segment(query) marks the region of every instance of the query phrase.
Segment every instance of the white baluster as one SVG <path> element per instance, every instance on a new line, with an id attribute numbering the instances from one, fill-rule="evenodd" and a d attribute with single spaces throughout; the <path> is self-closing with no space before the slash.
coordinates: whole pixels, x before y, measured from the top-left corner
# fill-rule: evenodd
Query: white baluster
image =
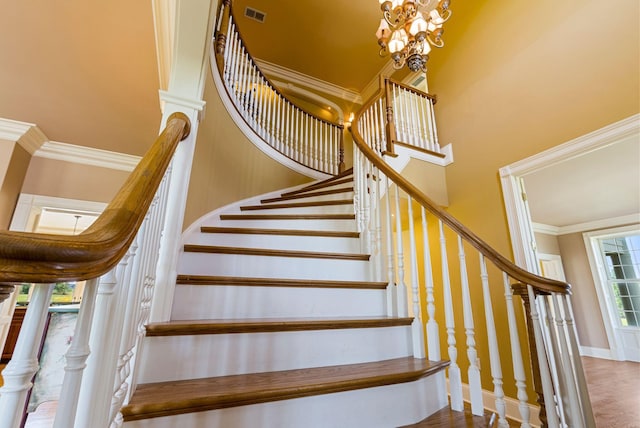
<path id="1" fill-rule="evenodd" d="M 422 327 L 422 321 L 419 296 L 419 284 L 417 261 L 417 252 L 413 216 L 412 199 L 409 195 L 408 200 L 408 207 L 410 247 L 410 257 L 412 284 L 413 318 L 412 324 L 413 352 L 415 358 L 425 358 L 425 354 L 424 337 Z"/>
<path id="2" fill-rule="evenodd" d="M 543 340 L 544 344 L 543 348 L 546 352 L 550 370 L 551 379 L 553 386 L 553 390 L 557 392 L 554 397 L 560 424 L 561 427 L 567 428 L 570 424 L 569 417 L 567 413 L 569 405 L 568 398 L 565 394 L 567 387 L 566 374 L 561 370 L 562 364 L 562 356 L 559 349 L 559 341 L 557 331 L 554 327 L 555 323 L 553 309 L 550 305 L 549 296 L 544 295 L 537 298 L 539 316 L 543 326 L 542 331 Z"/>
<path id="3" fill-rule="evenodd" d="M 490 365 L 494 388 L 495 405 L 498 416 L 498 427 L 503 428 L 508 428 L 509 425 L 506 419 L 506 405 L 504 397 L 502 367 L 501 369 L 500 354 L 496 332 L 487 270 L 484 256 L 480 253 L 479 255 L 485 314 L 485 318 L 487 331 L 487 337 L 490 359 Z"/>
<path id="4" fill-rule="evenodd" d="M 410 91 L 406 91 L 407 99 L 408 97 L 409 108 L 412 125 L 412 144 L 416 147 L 421 147 L 420 134 L 420 127 L 418 111 L 417 104 L 417 100 L 418 96 Z"/>
<path id="5" fill-rule="evenodd" d="M 73 426 L 75 420 L 83 372 L 86 367 L 86 362 L 90 352 L 89 342 L 99 279 L 95 278 L 86 282 L 72 341 L 65 355 L 66 362 L 65 369 L 65 374 L 61 390 L 53 428 L 67 428 Z"/>
<path id="6" fill-rule="evenodd" d="M 451 409 L 457 411 L 462 411 L 463 407 L 462 386 L 460 369 L 457 363 L 457 352 L 455 334 L 455 326 L 453 304 L 449 272 L 446 242 L 442 221 L 439 221 L 441 257 L 442 265 L 443 295 L 445 307 L 445 322 L 447 334 L 448 353 L 450 362 L 448 371 L 449 379 Z"/>
<path id="7" fill-rule="evenodd" d="M 398 316 L 405 317 L 408 315 L 408 304 L 407 289 L 405 281 L 404 268 L 404 256 L 402 232 L 402 218 L 399 201 L 400 197 L 399 195 L 400 189 L 396 184 L 395 191 L 395 208 L 396 228 L 395 232 L 396 240 L 396 250 L 397 266 L 398 282 L 397 286 L 398 312 Z"/>
<path id="8" fill-rule="evenodd" d="M 421 206 L 421 212 L 423 239 L 423 252 L 425 271 L 426 297 L 427 307 L 427 338 L 428 358 L 432 361 L 437 361 L 441 359 L 439 335 L 438 325 L 435 319 L 435 309 L 434 284 L 431 258 L 428 231 L 428 225 L 425 208 Z"/>
<path id="9" fill-rule="evenodd" d="M 543 392 L 545 399 L 545 405 L 548 424 L 550 428 L 558 428 L 559 424 L 558 415 L 555 407 L 553 386 L 547 359 L 545 352 L 543 334 L 541 330 L 541 322 L 533 289 L 530 285 L 527 285 L 527 291 L 530 299 L 531 317 L 533 326 L 541 380 Z"/>
<path id="10" fill-rule="evenodd" d="M 570 298 L 570 294 L 564 294 L 562 298 L 567 326 L 567 332 L 572 360 L 574 364 L 576 376 L 576 382 L 578 389 L 581 404 L 582 414 L 584 418 L 585 427 L 590 428 L 595 428 L 595 422 L 587 385 L 578 346 L 576 326 L 573 321 L 574 317 Z"/>
<path id="11" fill-rule="evenodd" d="M 390 316 L 398 316 L 397 305 L 397 288 L 395 284 L 396 275 L 395 272 L 395 261 L 393 239 L 393 227 L 391 213 L 391 202 L 390 198 L 391 186 L 389 178 L 385 176 L 385 211 L 386 223 L 385 228 L 386 232 L 387 252 L 387 275 L 388 279 L 387 292 L 387 314 Z"/>
<path id="12" fill-rule="evenodd" d="M 503 272 L 503 278 L 509 331 L 511 348 L 511 352 L 514 374 L 517 390 L 517 396 L 519 403 L 519 408 L 522 421 L 521 428 L 530 428 L 530 414 L 529 407 L 527 402 L 528 398 L 526 391 L 526 380 L 523 363 L 518 330 L 513 301 L 513 295 L 507 274 Z"/>
<path id="13" fill-rule="evenodd" d="M 38 355 L 44 331 L 44 327 L 48 316 L 48 309 L 53 289 L 55 284 L 37 284 L 33 293 L 23 321 L 12 357 L 2 373 L 4 385 L 0 389 L 0 428 L 16 428 L 21 426 L 22 414 L 29 392 L 32 387 L 31 381 L 39 368 Z"/>
<path id="14" fill-rule="evenodd" d="M 565 407 L 568 407 L 568 426 L 585 426 L 585 421 L 581 413 L 576 380 L 574 374 L 574 368 L 572 362 L 574 356 L 570 353 L 568 345 L 568 339 L 565 333 L 567 326 L 565 320 L 565 316 L 559 303 L 557 294 L 553 293 L 550 297 L 553 303 L 553 309 L 560 348 L 560 352 L 562 368 L 562 374 L 564 375 L 566 396 L 562 401 L 566 400 Z"/>
<path id="15" fill-rule="evenodd" d="M 431 99 L 428 98 L 426 106 L 427 110 L 426 115 L 428 127 L 428 134 L 429 144 L 428 146 L 431 151 L 436 151 L 435 146 L 435 132 L 433 126 L 433 105 Z"/>
<path id="16" fill-rule="evenodd" d="M 462 238 L 458 234 L 458 246 L 460 266 L 460 274 L 462 291 L 463 309 L 463 319 L 466 336 L 467 354 L 469 362 L 468 375 L 472 413 L 475 415 L 484 415 L 484 410 L 480 373 L 478 365 L 478 359 L 475 340 L 475 332 L 471 299 L 470 295 L 465 253 Z"/>
<path id="17" fill-rule="evenodd" d="M 429 99 L 423 96 L 419 97 L 420 114 L 421 122 L 420 126 L 421 142 L 421 147 L 426 148 L 424 149 L 430 150 L 428 130 L 428 121 L 426 105 Z"/>
<path id="18" fill-rule="evenodd" d="M 382 281 L 384 277 L 384 259 L 382 247 L 382 215 L 381 211 L 382 195 L 382 172 L 377 168 L 375 168 L 376 180 L 375 214 L 376 236 L 376 247 L 377 249 L 375 265 L 379 268 L 375 271 L 375 280 Z"/>
<path id="19" fill-rule="evenodd" d="M 90 341 L 90 347 L 92 351 L 87 363 L 80 393 L 75 428 L 82 428 L 93 426 L 107 426 L 108 421 L 118 348 L 117 342 L 120 332 L 115 330 L 117 326 L 114 322 L 118 309 L 120 285 L 125 274 L 126 260 L 101 278 L 98 291 Z"/>
<path id="20" fill-rule="evenodd" d="M 441 150 L 438 139 L 437 129 L 434 110 L 432 107 L 431 112 L 431 119 L 433 131 L 433 150 L 441 154 Z"/>

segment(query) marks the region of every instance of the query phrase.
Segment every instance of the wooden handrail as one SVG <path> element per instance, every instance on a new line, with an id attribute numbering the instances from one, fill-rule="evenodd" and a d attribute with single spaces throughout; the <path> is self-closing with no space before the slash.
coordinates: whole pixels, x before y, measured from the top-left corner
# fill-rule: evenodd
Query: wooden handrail
<path id="1" fill-rule="evenodd" d="M 125 254 L 139 229 L 172 158 L 178 143 L 190 134 L 190 122 L 188 117 L 182 113 L 174 113 L 168 118 L 166 127 L 127 179 L 115 197 L 93 224 L 79 235 L 70 236 L 24 232 L 0 231 L 0 284 L 37 283 L 50 283 L 83 280 L 99 277 L 113 268 Z"/>
<path id="2" fill-rule="evenodd" d="M 413 87 L 391 78 L 386 78 L 386 82 L 387 81 L 395 85 L 422 97 L 427 98 L 433 101 L 433 105 L 437 103 L 437 95 L 428 93 L 417 89 Z"/>
<path id="3" fill-rule="evenodd" d="M 455 232 L 504 272 L 517 281 L 530 285 L 538 291 L 561 293 L 570 293 L 570 287 L 567 283 L 539 276 L 519 267 L 496 251 L 484 241 L 450 214 L 444 210 L 387 164 L 364 140 L 357 127 L 358 122 L 362 116 L 370 107 L 375 102 L 384 95 L 384 88 L 380 88 L 363 106 L 356 114 L 350 128 L 354 142 L 358 148 L 373 164 L 411 197 L 426 209 L 445 223 Z"/>

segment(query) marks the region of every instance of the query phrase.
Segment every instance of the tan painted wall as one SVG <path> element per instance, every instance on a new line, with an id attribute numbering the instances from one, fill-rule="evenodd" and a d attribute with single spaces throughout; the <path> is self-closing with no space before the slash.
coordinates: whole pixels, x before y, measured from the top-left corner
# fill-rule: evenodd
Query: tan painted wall
<path id="1" fill-rule="evenodd" d="M 536 232 L 535 236 L 537 251 L 544 254 L 560 255 L 560 249 L 557 236 L 541 233 Z"/>
<path id="2" fill-rule="evenodd" d="M 615 0 L 607 4 L 605 13 L 600 2 L 539 0 L 535 2 L 493 2 L 457 2 L 445 36 L 446 46 L 430 60 L 428 74 L 430 91 L 438 95 L 436 114 L 441 144 L 453 144 L 455 162 L 446 168 L 450 212 L 501 253 L 511 257 L 510 241 L 498 173 L 499 168 L 640 112 L 640 52 L 638 48 L 640 3 L 635 1 Z M 493 302 L 504 301 L 501 279 L 497 272 L 490 271 Z M 496 313 L 496 324 L 500 327 L 499 337 L 505 337 L 506 315 L 501 308 Z M 479 342 L 483 341 L 482 313 L 474 315 Z M 479 299 L 480 284 L 477 277 L 472 277 L 473 300 Z M 506 379 L 510 376 L 510 362 L 506 352 L 502 360 Z M 483 370 L 483 387 L 492 389 L 487 370 Z M 480 349 L 483 368 L 488 365 L 488 354 Z M 476 257 L 468 256 L 470 263 L 477 266 Z M 509 394 L 513 397 L 513 387 L 505 385 Z M 460 331 L 457 337 L 459 342 L 465 339 Z M 462 325 L 461 316 L 456 318 L 456 325 Z"/>
<path id="3" fill-rule="evenodd" d="M 197 141 L 190 181 L 184 224 L 185 228 L 202 216 L 213 210 L 233 202 L 253 196 L 311 181 L 311 179 L 284 167 L 263 153 L 246 138 L 235 124 L 226 110 L 217 92 L 210 73 L 206 81 L 204 97 L 207 102 L 205 119 L 199 125 Z"/>
<path id="4" fill-rule="evenodd" d="M 582 233 L 559 235 L 558 239 L 560 251 L 567 280 L 572 286 L 573 296 L 574 313 L 580 345 L 591 347 L 609 349 L 609 345 L 604 325 L 593 278 Z"/>
<path id="5" fill-rule="evenodd" d="M 5 150 L 8 148 L 3 144 L 3 151 L 0 156 L 7 155 L 9 160 L 6 164 L 4 171 L 0 169 L 0 230 L 8 230 L 16 203 L 25 177 L 31 156 L 26 150 L 16 143 L 12 150 Z"/>
<path id="6" fill-rule="evenodd" d="M 99 202 L 110 202 L 129 175 L 128 172 L 49 159 L 33 157 L 29 166 L 21 192 L 40 195 Z"/>

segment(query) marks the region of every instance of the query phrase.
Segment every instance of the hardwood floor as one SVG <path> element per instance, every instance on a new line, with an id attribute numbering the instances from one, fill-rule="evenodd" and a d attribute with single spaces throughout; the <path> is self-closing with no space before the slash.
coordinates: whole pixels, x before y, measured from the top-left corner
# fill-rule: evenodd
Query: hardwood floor
<path id="1" fill-rule="evenodd" d="M 597 426 L 604 428 L 640 428 L 640 363 L 614 361 L 587 357 L 583 357 L 582 360 L 587 381 L 594 414 Z"/>

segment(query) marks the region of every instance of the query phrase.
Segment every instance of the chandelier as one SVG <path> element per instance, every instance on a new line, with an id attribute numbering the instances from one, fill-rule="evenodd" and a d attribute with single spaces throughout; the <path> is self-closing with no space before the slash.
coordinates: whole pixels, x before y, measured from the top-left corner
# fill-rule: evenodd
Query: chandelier
<path id="1" fill-rule="evenodd" d="M 394 68 L 399 69 L 406 64 L 411 71 L 426 71 L 426 64 L 431 46 L 443 47 L 445 43 L 442 39 L 444 22 L 452 15 L 449 9 L 450 0 L 379 0 L 383 16 L 376 34 L 381 49 L 380 53 L 381 57 L 388 51 L 394 62 Z"/>

